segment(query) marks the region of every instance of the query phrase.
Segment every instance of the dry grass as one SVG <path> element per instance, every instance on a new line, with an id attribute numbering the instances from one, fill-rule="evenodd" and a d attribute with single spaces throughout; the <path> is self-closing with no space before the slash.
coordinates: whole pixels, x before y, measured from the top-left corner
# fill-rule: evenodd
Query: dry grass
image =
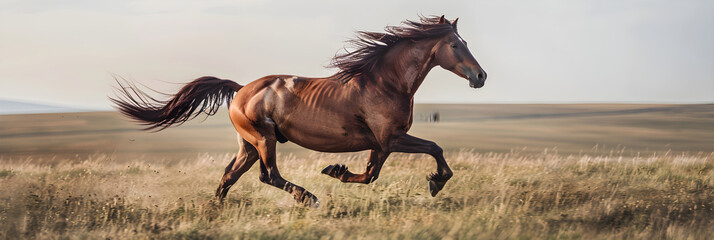
<path id="1" fill-rule="evenodd" d="M 297 206 L 287 193 L 259 182 L 257 166 L 249 172 L 230 190 L 226 203 L 220 204 L 210 201 L 225 166 L 237 148 L 235 134 L 224 111 L 204 121 L 194 121 L 178 128 L 151 134 L 139 131 L 137 126 L 113 112 L 13 115 L 0 115 L 0 239 L 35 238 L 53 239 L 144 238 L 174 239 L 237 238 L 370 239 L 374 238 L 465 239 L 619 239 L 627 238 L 710 239 L 714 231 L 714 105 L 416 105 L 416 118 L 435 111 L 441 112 L 442 123 L 416 122 L 409 133 L 438 142 L 447 152 L 447 159 L 456 174 L 436 198 L 429 197 L 425 176 L 436 168 L 434 160 L 425 155 L 391 155 L 378 181 L 369 185 L 345 184 L 319 173 L 327 164 L 346 163 L 355 173 L 365 169 L 366 154 L 315 154 L 290 143 L 280 145 L 279 164 L 281 172 L 286 178 L 310 190 L 320 198 L 322 207 L 314 209 Z"/>
<path id="2" fill-rule="evenodd" d="M 468 151 L 448 151 L 447 158 L 456 174 L 436 198 L 428 196 L 425 175 L 435 169 L 435 161 L 424 155 L 393 155 L 386 164 L 378 181 L 369 185 L 345 184 L 318 173 L 327 164 L 345 163 L 357 172 L 364 168 L 365 154 L 314 154 L 308 157 L 280 156 L 279 166 L 286 178 L 310 190 L 320 198 L 322 206 L 315 209 L 297 206 L 287 193 L 259 182 L 257 166 L 247 173 L 232 189 L 226 202 L 220 205 L 210 200 L 230 155 L 207 154 L 174 161 L 153 157 L 138 158 L 131 162 L 117 161 L 110 155 L 47 160 L 24 158 L 0 159 L 0 237 L 13 239 L 26 237 L 83 239 L 112 238 L 181 238 L 188 239 L 225 238 L 370 239 L 374 238 L 463 239 L 525 238 L 548 239 L 639 238 L 706 239 L 714 235 L 714 153 L 675 154 L 665 153 L 639 157 L 620 154 L 580 155 L 556 154 L 552 150 L 539 153 L 480 153 Z"/>

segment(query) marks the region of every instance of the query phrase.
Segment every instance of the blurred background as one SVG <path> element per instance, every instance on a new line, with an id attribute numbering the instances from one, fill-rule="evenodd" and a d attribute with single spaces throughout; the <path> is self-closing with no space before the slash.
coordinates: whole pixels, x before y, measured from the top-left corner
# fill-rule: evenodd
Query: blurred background
<path id="1" fill-rule="evenodd" d="M 440 68 L 434 68 L 416 97 L 418 103 L 714 103 L 714 44 L 714 2 L 694 0 L 678 1 L 535 1 L 518 0 L 496 1 L 323 1 L 120 1 L 90 1 L 2 0 L 0 6 L 0 100 L 50 105 L 83 110 L 111 110 L 107 97 L 111 92 L 114 74 L 137 81 L 164 92 L 174 92 L 181 84 L 206 74 L 231 79 L 243 84 L 269 74 L 291 74 L 305 76 L 329 76 L 336 70 L 324 68 L 356 30 L 381 31 L 386 25 L 399 25 L 404 19 L 417 20 L 419 16 L 444 15 L 449 19 L 459 18 L 459 31 L 474 55 L 490 76 L 484 89 L 470 89 L 466 81 Z"/>

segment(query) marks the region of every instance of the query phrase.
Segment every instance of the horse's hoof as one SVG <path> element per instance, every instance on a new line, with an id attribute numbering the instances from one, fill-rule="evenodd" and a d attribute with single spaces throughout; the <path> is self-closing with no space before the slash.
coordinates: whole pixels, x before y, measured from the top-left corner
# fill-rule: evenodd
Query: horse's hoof
<path id="1" fill-rule="evenodd" d="M 317 197 L 309 193 L 308 193 L 302 197 L 302 200 L 298 200 L 299 203 L 307 207 L 316 208 L 320 206 L 320 203 Z"/>
<path id="2" fill-rule="evenodd" d="M 319 200 L 315 197 L 314 198 L 306 202 L 305 205 L 310 207 L 313 208 L 317 208 L 321 205 L 320 204 Z"/>
<path id="3" fill-rule="evenodd" d="M 427 178 L 429 185 L 429 190 L 432 197 L 435 197 L 438 193 L 438 192 L 442 190 L 448 180 L 451 176 L 443 176 L 439 174 L 433 173 L 434 174 L 430 174 Z"/>
<path id="4" fill-rule="evenodd" d="M 433 180 L 429 180 L 428 185 L 429 183 L 429 190 L 432 197 L 435 197 L 441 189 L 439 189 L 437 183 L 434 181 Z"/>
<path id="5" fill-rule="evenodd" d="M 228 189 L 221 187 L 219 187 L 216 191 L 216 193 L 214 197 L 214 199 L 220 203 L 223 203 L 223 201 L 227 194 Z"/>
<path id="6" fill-rule="evenodd" d="M 329 175 L 329 174 L 333 169 L 335 167 L 334 165 L 330 165 L 326 167 L 320 172 L 323 174 Z"/>
<path id="7" fill-rule="evenodd" d="M 333 164 L 335 165 L 330 165 L 325 168 L 320 172 L 323 174 L 325 174 L 335 178 L 338 178 L 344 174 L 348 170 L 347 166 L 340 164 Z"/>

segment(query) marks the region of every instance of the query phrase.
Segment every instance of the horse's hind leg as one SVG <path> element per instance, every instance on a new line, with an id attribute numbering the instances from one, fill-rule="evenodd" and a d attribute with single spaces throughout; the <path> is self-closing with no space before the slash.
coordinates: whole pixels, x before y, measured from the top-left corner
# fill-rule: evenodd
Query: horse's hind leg
<path id="1" fill-rule="evenodd" d="M 269 89 L 265 89 L 250 97 L 250 100 L 245 101 L 250 104 L 241 107 L 233 107 L 238 105 L 234 103 L 229 110 L 229 114 L 233 124 L 240 135 L 256 149 L 260 160 L 261 172 L 259 177 L 260 181 L 281 189 L 291 194 L 297 202 L 310 206 L 318 207 L 319 203 L 316 197 L 305 189 L 286 180 L 279 173 L 276 162 L 276 124 L 271 118 L 267 117 L 264 108 L 272 108 L 272 104 L 275 100 L 269 98 L 274 95 L 274 91 Z M 237 101 L 244 97 L 239 91 L 236 96 Z"/>
<path id="2" fill-rule="evenodd" d="M 261 157 L 260 167 L 261 169 L 260 180 L 265 183 L 284 190 L 292 195 L 296 201 L 307 206 L 318 207 L 319 203 L 318 199 L 311 193 L 306 190 L 302 187 L 294 184 L 284 179 L 280 174 L 276 164 L 276 157 L 275 150 L 276 140 L 274 136 L 267 136 L 257 141 L 257 145 L 256 147 Z"/>
<path id="3" fill-rule="evenodd" d="M 382 166 L 389 155 L 389 153 L 384 153 L 380 151 L 372 150 L 370 154 L 365 172 L 361 174 L 355 174 L 349 171 L 345 165 L 336 164 L 327 166 L 326 168 L 322 170 L 322 173 L 338 179 L 343 182 L 360 183 L 368 184 L 375 181 L 378 177 Z"/>
<path id="4" fill-rule="evenodd" d="M 225 170 L 225 172 L 217 189 L 215 195 L 218 199 L 222 201 L 226 196 L 228 191 L 233 184 L 248 170 L 249 170 L 258 159 L 258 153 L 254 146 L 253 146 L 242 138 L 240 138 L 241 146 L 239 151 L 233 159 L 228 165 Z"/>

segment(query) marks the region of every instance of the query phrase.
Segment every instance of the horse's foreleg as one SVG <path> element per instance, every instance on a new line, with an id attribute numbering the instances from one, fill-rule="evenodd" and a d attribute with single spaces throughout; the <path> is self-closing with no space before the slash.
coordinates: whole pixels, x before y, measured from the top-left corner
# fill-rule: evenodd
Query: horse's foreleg
<path id="1" fill-rule="evenodd" d="M 370 154 L 365 172 L 361 174 L 355 174 L 349 171 L 345 165 L 337 164 L 327 166 L 326 168 L 322 170 L 322 173 L 338 179 L 343 182 L 362 183 L 367 184 L 373 182 L 378 178 L 381 168 L 389 154 L 378 151 L 372 150 Z"/>
<path id="2" fill-rule="evenodd" d="M 258 158 L 258 153 L 256 149 L 249 143 L 242 139 L 241 140 L 241 147 L 239 152 L 228 165 L 225 170 L 225 172 L 217 189 L 215 195 L 218 199 L 222 201 L 226 197 L 227 193 L 230 188 L 245 172 L 251 168 Z"/>
<path id="3" fill-rule="evenodd" d="M 294 184 L 284 179 L 279 172 L 276 163 L 275 148 L 276 140 L 273 138 L 265 140 L 265 137 L 264 140 L 259 140 L 256 147 L 260 155 L 261 162 L 260 163 L 261 173 L 259 177 L 261 181 L 268 184 L 281 189 L 291 194 L 297 202 L 301 203 L 307 206 L 318 207 L 319 203 L 318 199 L 311 193 L 300 186 Z"/>
<path id="4" fill-rule="evenodd" d="M 429 187 L 431 195 L 434 196 L 441 190 L 442 190 L 447 181 L 452 177 L 453 173 L 446 162 L 443 156 L 443 150 L 435 143 L 431 141 L 425 140 L 406 134 L 396 138 L 390 142 L 390 150 L 393 152 L 416 153 L 425 153 L 430 155 L 436 159 L 437 167 L 437 171 L 426 177 L 429 182 Z"/>

